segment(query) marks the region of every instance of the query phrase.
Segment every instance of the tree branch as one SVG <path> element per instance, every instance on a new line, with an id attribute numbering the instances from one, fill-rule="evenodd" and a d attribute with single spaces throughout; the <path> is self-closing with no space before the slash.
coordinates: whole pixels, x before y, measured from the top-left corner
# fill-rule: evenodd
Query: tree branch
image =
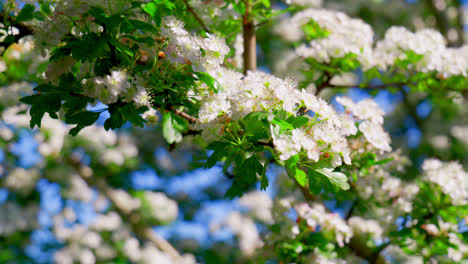
<path id="1" fill-rule="evenodd" d="M 327 87 L 331 87 L 330 81 L 331 81 L 332 76 L 330 72 L 326 71 L 324 72 L 326 80 L 322 82 L 322 83 L 317 86 L 315 94 L 318 95 L 323 89 Z"/>
<path id="2" fill-rule="evenodd" d="M 168 242 L 153 231 L 151 227 L 143 226 L 139 220 L 139 216 L 124 209 L 125 207 L 118 198 L 114 195 L 115 191 L 111 186 L 109 186 L 105 180 L 101 178 L 96 179 L 84 173 L 80 162 L 72 159 L 68 161 L 75 169 L 80 177 L 89 185 L 94 187 L 112 203 L 115 207 L 117 212 L 121 217 L 123 219 L 128 221 L 133 232 L 140 237 L 150 241 L 160 250 L 170 256 L 174 263 L 180 263 L 182 257 L 174 247 Z"/>
<path id="3" fill-rule="evenodd" d="M 203 29 L 205 32 L 210 33 L 210 30 L 209 30 L 201 19 L 189 4 L 187 0 L 183 0 L 188 10 L 194 17 Z"/>
<path id="4" fill-rule="evenodd" d="M 439 10 L 436 5 L 434 1 L 435 0 L 424 0 L 425 4 L 435 18 L 437 28 L 447 40 L 449 46 L 455 46 L 458 44 L 458 40 L 452 41 L 448 38 L 450 28 L 450 24 L 448 19 L 447 16 L 443 10 Z M 459 40 L 461 37 L 463 36 L 459 36 Z"/>
<path id="5" fill-rule="evenodd" d="M 324 85 L 320 88 L 330 87 L 328 88 L 351 88 L 370 89 L 376 89 L 380 90 L 389 88 L 390 87 L 401 87 L 401 86 L 413 84 L 414 83 L 410 83 L 401 82 L 397 83 L 393 83 L 374 85 L 369 85 L 362 87 L 361 87 L 354 85 L 335 85 L 328 83 Z M 317 91 L 318 89 L 320 87 L 317 87 Z"/>
<path id="6" fill-rule="evenodd" d="M 465 8 L 463 4 L 461 2 L 463 1 L 455 1 L 457 10 L 456 29 L 458 38 L 457 39 L 455 45 L 457 46 L 461 46 L 465 43 L 465 39 L 464 20 L 464 15 L 465 17 L 464 10 Z"/>
<path id="7" fill-rule="evenodd" d="M 371 264 L 385 264 L 386 262 L 384 258 L 380 255 L 380 251 L 384 249 L 382 249 L 369 247 L 366 243 L 364 243 L 357 238 L 359 237 L 353 237 L 348 244 L 344 244 L 356 255 L 366 260 Z M 311 202 L 317 201 L 317 199 L 307 188 L 300 186 L 298 182 L 294 179 L 296 184 L 303 194 L 306 201 Z"/>
<path id="8" fill-rule="evenodd" d="M 174 112 L 174 114 L 178 115 L 186 119 L 191 123 L 195 123 L 199 121 L 199 119 L 188 114 L 184 112 L 177 109 L 170 109 L 170 111 Z"/>
<path id="9" fill-rule="evenodd" d="M 243 55 L 244 65 L 244 75 L 249 71 L 256 71 L 257 68 L 256 41 L 255 25 L 251 16 L 251 7 L 250 0 L 244 0 L 245 8 L 245 13 L 242 18 L 243 27 L 244 51 Z"/>

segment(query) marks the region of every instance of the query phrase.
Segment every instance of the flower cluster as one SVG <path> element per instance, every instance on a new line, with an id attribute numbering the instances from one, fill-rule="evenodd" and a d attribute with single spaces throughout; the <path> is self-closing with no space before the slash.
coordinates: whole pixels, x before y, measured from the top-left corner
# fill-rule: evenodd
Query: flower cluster
<path id="1" fill-rule="evenodd" d="M 337 102 L 343 105 L 348 113 L 352 114 L 358 120 L 362 121 L 358 127 L 360 132 L 362 132 L 367 141 L 373 145 L 374 147 L 383 151 L 391 151 L 390 142 L 390 137 L 388 133 L 384 131 L 383 124 L 383 117 L 384 113 L 380 107 L 371 99 L 365 99 L 355 104 L 349 97 L 336 97 Z M 354 121 L 347 116 L 343 116 L 342 120 L 346 135 L 355 135 L 357 131 Z"/>
<path id="2" fill-rule="evenodd" d="M 6 188 L 12 191 L 17 192 L 24 195 L 27 195 L 34 189 L 36 182 L 39 178 L 39 173 L 38 169 L 34 168 L 29 169 L 19 168 L 15 168 L 14 170 L 10 171 L 7 175 L 4 183 Z"/>
<path id="3" fill-rule="evenodd" d="M 307 7 L 319 7 L 323 4 L 323 0 L 286 0 L 286 3 L 290 5 L 295 5 Z"/>
<path id="4" fill-rule="evenodd" d="M 266 193 L 258 191 L 253 191 L 243 195 L 239 200 L 239 204 L 244 207 L 248 208 L 250 213 L 257 219 L 265 223 L 271 224 L 273 223 L 273 219 L 271 211 L 272 210 L 273 202 L 271 198 Z"/>
<path id="5" fill-rule="evenodd" d="M 37 219 L 37 213 L 39 209 L 36 205 L 22 207 L 18 204 L 13 202 L 7 202 L 0 204 L 0 236 L 7 236 L 14 233 L 18 231 L 23 231 L 32 230 L 38 226 Z"/>
<path id="6" fill-rule="evenodd" d="M 148 203 L 150 211 L 152 215 L 158 222 L 163 223 L 169 223 L 173 221 L 177 218 L 178 214 L 178 207 L 177 203 L 173 200 L 169 199 L 164 193 L 160 193 L 148 191 L 144 191 L 144 203 Z"/>
<path id="7" fill-rule="evenodd" d="M 207 34 L 208 38 L 202 38 L 192 35 L 184 29 L 184 23 L 172 16 L 168 16 L 163 18 L 162 34 L 168 39 L 168 45 L 164 50 L 168 59 L 176 63 L 185 64 L 191 64 L 194 71 L 201 71 L 208 72 L 218 67 L 224 62 L 224 58 L 230 50 L 223 39 L 211 34 Z"/>
<path id="8" fill-rule="evenodd" d="M 458 140 L 464 144 L 468 145 L 468 126 L 453 126 L 450 131 L 453 136 Z"/>
<path id="9" fill-rule="evenodd" d="M 176 202 L 168 198 L 164 193 L 160 193 L 148 191 L 144 191 L 143 195 L 137 197 L 133 197 L 125 191 L 120 189 L 116 189 L 109 193 L 109 195 L 118 206 L 123 211 L 127 214 L 139 210 L 149 210 L 149 215 L 159 223 L 167 224 L 173 221 L 177 218 L 178 214 L 178 206 Z"/>
<path id="10" fill-rule="evenodd" d="M 303 28 L 312 20 L 315 28 L 311 31 L 323 30 L 328 33 L 322 36 L 315 36 L 308 45 L 301 45 L 296 50 L 297 56 L 304 58 L 311 58 L 321 63 L 330 63 L 332 58 L 342 58 L 348 54 L 354 54 L 365 70 L 374 67 L 384 70 L 395 64 L 398 59 L 407 59 L 407 52 L 412 52 L 423 57 L 413 65 L 414 69 L 421 72 L 438 72 L 443 78 L 457 75 L 468 76 L 468 65 L 467 46 L 452 48 L 446 47 L 446 41 L 440 33 L 431 29 L 422 29 L 414 33 L 403 27 L 395 26 L 388 29 L 383 40 L 377 41 L 374 46 L 373 32 L 369 25 L 358 19 L 349 18 L 345 13 L 321 9 L 307 9 L 297 13 L 290 18 L 281 21 L 276 27 L 276 32 L 288 41 L 298 41 L 304 38 L 308 30 Z"/>
<path id="11" fill-rule="evenodd" d="M 54 259 L 56 263 L 65 264 L 77 261 L 81 263 L 92 264 L 99 262 L 106 262 L 111 261 L 120 254 L 122 254 L 134 263 L 141 263 L 141 264 L 154 262 L 163 263 L 173 263 L 171 257 L 158 249 L 150 243 L 146 243 L 141 245 L 139 241 L 133 237 L 128 226 L 124 222 L 120 216 L 114 212 L 106 213 L 102 213 L 98 210 L 98 215 L 93 219 L 89 225 L 82 224 L 77 221 L 77 217 L 73 209 L 66 207 L 62 212 L 54 217 L 53 227 L 53 231 L 56 237 L 62 241 L 67 242 L 66 246 L 54 253 Z M 195 264 L 195 259 L 191 254 L 185 254 L 181 260 L 180 264 Z M 122 252 L 115 248 L 115 243 L 123 244 Z M 108 240 L 100 232 L 105 232 L 110 235 Z M 95 206 L 100 202 L 95 201 Z"/>
<path id="12" fill-rule="evenodd" d="M 319 226 L 323 229 L 334 233 L 336 241 L 340 247 L 344 247 L 344 243 L 348 243 L 353 235 L 351 227 L 347 225 L 345 221 L 336 213 L 328 213 L 325 208 L 322 204 L 314 204 L 310 206 L 306 203 L 299 203 L 294 206 L 300 220 L 304 220 L 308 227 L 315 231 Z"/>
<path id="13" fill-rule="evenodd" d="M 382 239 L 384 231 L 382 227 L 380 225 L 378 221 L 371 219 L 365 219 L 361 217 L 357 216 L 352 216 L 352 217 L 348 219 L 348 223 L 351 228 L 352 228 L 353 232 L 355 235 L 359 235 L 366 234 L 371 235 L 372 238 L 377 239 Z"/>
<path id="14" fill-rule="evenodd" d="M 377 167 L 372 169 L 369 174 L 360 176 L 356 184 L 357 195 L 366 202 L 367 211 L 364 218 L 373 218 L 378 221 L 380 225 L 387 229 L 392 227 L 395 228 L 395 220 L 400 216 L 409 213 L 413 210 L 413 201 L 420 190 L 417 184 L 404 181 L 399 178 L 392 175 L 392 172 L 403 171 L 403 168 L 408 161 L 397 153 L 391 153 L 389 157 L 395 160 L 383 167 Z"/>
<path id="15" fill-rule="evenodd" d="M 307 58 L 313 58 L 319 62 L 328 63 L 334 58 L 341 58 L 350 53 L 358 55 L 362 63 L 366 63 L 366 61 L 372 52 L 373 32 L 369 25 L 358 19 L 354 19 L 349 17 L 343 13 L 321 9 L 308 9 L 297 13 L 290 19 L 282 21 L 275 30 L 284 38 L 289 41 L 298 41 L 304 37 L 303 27 L 312 20 L 323 30 L 328 32 L 326 37 L 313 39 L 308 45 L 302 45 L 296 49 L 297 56 Z"/>
<path id="16" fill-rule="evenodd" d="M 336 166 L 341 165 L 342 158 L 346 164 L 350 162 L 347 143 L 342 132 L 341 124 L 336 113 L 332 107 L 323 100 L 304 90 L 300 91 L 296 88 L 296 84 L 289 79 L 283 80 L 262 72 L 250 72 L 245 76 L 239 73 L 221 68 L 216 76 L 223 91 L 217 94 L 206 96 L 202 102 L 200 110 L 201 128 L 215 127 L 220 128 L 225 120 L 238 120 L 252 112 L 282 110 L 296 116 L 298 110 L 302 107 L 315 116 L 307 125 L 293 130 L 291 134 L 280 133 L 278 126 L 272 126 L 271 130 L 275 147 L 280 153 L 280 159 L 286 160 L 304 150 L 311 160 L 318 161 L 322 151 L 336 153 Z"/>
<path id="17" fill-rule="evenodd" d="M 466 204 L 468 197 L 468 174 L 458 162 L 443 162 L 437 159 L 428 159 L 423 162 L 422 168 L 424 173 L 424 177 L 429 181 L 434 183 L 440 186 L 443 192 L 447 195 L 451 197 L 453 204 L 457 205 L 461 205 Z"/>
<path id="18" fill-rule="evenodd" d="M 394 64 L 396 59 L 402 59 L 406 58 L 406 52 L 411 51 L 424 57 L 415 65 L 416 70 L 423 72 L 430 72 L 435 71 L 440 73 L 446 77 L 454 75 L 460 75 L 467 76 L 468 65 L 467 47 L 465 46 L 458 48 L 447 48 L 445 38 L 438 32 L 431 29 L 424 29 L 414 33 L 402 27 L 391 27 L 386 33 L 383 40 L 377 42 L 375 50 L 375 65 L 385 69 Z"/>
<path id="19" fill-rule="evenodd" d="M 44 48 L 49 48 L 59 44 L 65 35 L 69 33 L 73 30 L 74 35 L 79 35 L 81 32 L 77 25 L 84 22 L 81 16 L 85 13 L 93 6 L 98 6 L 102 7 L 106 6 L 106 0 L 91 1 L 87 0 L 61 0 L 55 1 L 55 5 L 53 8 L 53 14 L 44 21 L 40 23 L 36 28 L 35 35 L 38 45 Z M 73 21 L 72 17 L 79 17 L 80 19 L 78 23 Z"/>
<path id="20" fill-rule="evenodd" d="M 256 226 L 254 221 L 249 217 L 242 214 L 238 212 L 231 212 L 227 217 L 222 223 L 215 224 L 211 226 L 211 230 L 214 232 L 225 226 L 231 229 L 234 234 L 238 237 L 240 250 L 247 256 L 252 256 L 255 252 L 255 251 L 263 246 L 263 241 L 261 240 L 259 232 Z"/>
<path id="21" fill-rule="evenodd" d="M 124 102 L 130 102 L 134 101 L 138 106 L 150 106 L 149 96 L 144 86 L 140 85 L 141 81 L 136 78 L 133 82 L 129 80 L 129 76 L 125 71 L 119 70 L 115 70 L 105 77 L 95 77 L 90 79 L 84 80 L 84 94 L 92 98 L 95 98 L 106 104 L 116 103 L 120 99 Z"/>

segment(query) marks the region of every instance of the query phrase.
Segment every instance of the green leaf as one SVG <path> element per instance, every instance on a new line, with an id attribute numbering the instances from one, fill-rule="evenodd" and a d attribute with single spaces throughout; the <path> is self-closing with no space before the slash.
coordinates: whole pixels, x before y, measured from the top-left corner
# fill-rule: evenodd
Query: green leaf
<path id="1" fill-rule="evenodd" d="M 331 191 L 335 192 L 339 190 L 339 189 L 348 190 L 350 187 L 348 183 L 348 179 L 347 176 L 340 172 L 335 172 L 328 168 L 320 168 L 322 169 L 309 170 L 309 183 L 311 187 L 312 185 L 311 191 L 316 191 L 318 186 L 317 185 L 318 181 L 325 183 L 327 183 L 323 186 L 327 191 Z"/>
<path id="2" fill-rule="evenodd" d="M 255 155 L 254 155 L 249 158 L 245 160 L 239 168 L 241 171 L 235 175 L 234 181 L 230 189 L 227 191 L 226 196 L 230 198 L 241 195 L 251 187 L 257 180 L 257 174 L 262 174 L 264 169 L 263 165 L 260 163 Z"/>
<path id="3" fill-rule="evenodd" d="M 294 177 L 297 164 L 300 160 L 299 154 L 296 154 L 288 159 L 285 163 L 285 168 L 289 176 Z"/>
<path id="4" fill-rule="evenodd" d="M 78 60 L 85 61 L 92 61 L 93 59 L 107 56 L 110 54 L 111 50 L 106 39 L 99 36 L 95 33 L 89 33 L 91 34 L 84 35 L 82 39 L 78 40 L 75 40 L 70 43 L 72 57 Z"/>
<path id="5" fill-rule="evenodd" d="M 265 169 L 261 176 L 261 180 L 260 189 L 262 190 L 266 190 L 266 189 L 268 186 L 268 178 L 266 176 Z"/>
<path id="6" fill-rule="evenodd" d="M 327 29 L 322 29 L 319 24 L 312 19 L 307 23 L 305 24 L 301 27 L 305 35 L 307 41 L 310 41 L 314 39 L 323 38 L 327 37 L 329 34 L 329 32 L 325 30 Z"/>
<path id="7" fill-rule="evenodd" d="M 95 112 L 85 111 L 73 115 L 66 119 L 67 124 L 77 124 L 77 126 L 70 130 L 69 133 L 70 135 L 75 136 L 77 135 L 79 131 L 85 127 L 93 125 L 99 117 L 100 116 L 100 112 Z"/>
<path id="8" fill-rule="evenodd" d="M 51 12 L 50 6 L 48 2 L 45 2 L 40 4 L 40 9 L 44 14 L 49 16 L 52 15 L 52 10 Z"/>
<path id="9" fill-rule="evenodd" d="M 172 115 L 172 123 L 175 129 L 176 129 L 181 132 L 187 132 L 189 127 L 188 126 L 189 124 L 187 120 L 177 115 Z"/>
<path id="10" fill-rule="evenodd" d="M 281 119 L 275 118 L 274 118 L 272 122 L 274 124 L 278 125 L 280 128 L 280 132 L 284 131 L 285 130 L 291 130 L 295 129 L 295 127 L 286 121 Z"/>
<path id="11" fill-rule="evenodd" d="M 112 61 L 109 59 L 100 58 L 95 61 L 94 68 L 94 72 L 96 76 L 105 76 L 109 74 L 113 65 L 112 66 Z"/>
<path id="12" fill-rule="evenodd" d="M 267 113 L 261 112 L 253 112 L 244 117 L 243 124 L 245 131 L 246 136 L 250 137 L 251 140 L 256 141 L 260 140 L 261 139 L 269 138 L 269 131 L 270 133 L 268 118 L 267 120 L 268 115 Z"/>
<path id="13" fill-rule="evenodd" d="M 205 163 L 204 168 L 210 168 L 216 165 L 216 163 L 222 159 L 227 153 L 227 148 L 230 144 L 226 142 L 216 141 L 211 143 L 210 143 L 207 148 L 207 149 L 211 150 L 215 150 L 214 151 Z"/>
<path id="14" fill-rule="evenodd" d="M 133 124 L 139 126 L 139 127 L 143 127 L 145 123 L 145 119 L 142 118 L 140 114 L 141 112 L 142 111 L 138 111 L 132 103 L 129 103 L 127 104 L 119 109 L 119 110 L 122 114 L 123 118 L 124 118 L 129 121 Z"/>
<path id="15" fill-rule="evenodd" d="M 156 3 L 152 2 L 151 2 L 142 6 L 143 11 L 150 15 L 153 19 L 158 27 L 159 26 L 160 26 L 162 18 L 161 17 L 160 12 L 158 12 L 158 7 Z"/>
<path id="16" fill-rule="evenodd" d="M 129 24 L 130 23 L 136 28 L 140 29 L 140 30 L 152 33 L 157 33 L 157 30 L 152 24 L 138 20 L 128 20 Z"/>
<path id="17" fill-rule="evenodd" d="M 169 144 L 178 143 L 183 140 L 182 139 L 182 133 L 174 127 L 172 114 L 169 112 L 163 114 L 162 123 L 163 136 Z"/>
<path id="18" fill-rule="evenodd" d="M 33 18 L 34 18 L 40 21 L 44 21 L 48 18 L 47 17 L 43 12 L 37 11 L 33 13 Z"/>
<path id="19" fill-rule="evenodd" d="M 297 182 L 303 187 L 305 187 L 307 183 L 307 178 L 308 180 L 307 174 L 302 170 L 296 167 L 295 170 L 294 176 Z"/>
<path id="20" fill-rule="evenodd" d="M 220 90 L 222 93 L 222 88 L 212 76 L 204 72 L 196 72 L 195 74 L 199 79 L 201 81 L 207 85 L 210 89 L 212 91 L 217 94 Z M 219 87 L 220 89 L 217 88 Z"/>
<path id="21" fill-rule="evenodd" d="M 111 129 L 120 128 L 124 123 L 124 119 L 122 114 L 119 110 L 119 106 L 116 104 L 110 104 L 108 110 L 110 114 L 110 117 L 106 120 L 104 124 L 104 128 L 107 130 Z"/>
<path id="22" fill-rule="evenodd" d="M 71 49 L 67 44 L 66 46 L 60 47 L 54 47 L 52 50 L 51 56 L 49 60 L 52 61 L 50 62 L 56 61 L 62 58 L 67 55 L 70 55 L 71 53 Z"/>
<path id="23" fill-rule="evenodd" d="M 59 95 L 55 94 L 38 94 L 29 96 L 20 99 L 21 102 L 31 105 L 30 112 L 31 117 L 30 124 L 31 129 L 36 125 L 40 128 L 42 118 L 45 113 L 48 113 L 51 118 L 57 119 L 58 117 L 56 113 L 60 110 L 61 106 L 61 99 Z"/>
<path id="24" fill-rule="evenodd" d="M 308 117 L 304 116 L 296 116 L 298 117 L 292 116 L 293 117 L 291 121 L 289 122 L 294 128 L 298 128 L 303 126 L 309 122 L 311 120 Z"/>
<path id="25" fill-rule="evenodd" d="M 264 7 L 269 8 L 270 8 L 271 4 L 269 0 L 261 0 L 257 3 L 261 3 Z"/>
<path id="26" fill-rule="evenodd" d="M 84 96 L 69 96 L 65 98 L 65 101 L 62 106 L 65 110 L 66 113 L 65 116 L 66 119 L 70 117 L 79 112 L 80 112 L 84 111 L 88 103 L 92 101 L 93 100 L 89 98 Z"/>
<path id="27" fill-rule="evenodd" d="M 34 5 L 30 4 L 25 4 L 21 10 L 16 18 L 16 23 L 32 20 L 34 17 L 34 11 L 35 9 Z"/>
<path id="28" fill-rule="evenodd" d="M 37 86 L 32 90 L 43 93 L 52 92 L 60 91 L 61 90 L 57 87 L 50 84 L 41 84 Z"/>

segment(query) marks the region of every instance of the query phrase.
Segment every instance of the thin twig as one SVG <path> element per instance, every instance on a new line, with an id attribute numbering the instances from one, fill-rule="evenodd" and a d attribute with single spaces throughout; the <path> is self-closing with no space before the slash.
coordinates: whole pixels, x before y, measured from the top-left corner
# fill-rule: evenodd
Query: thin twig
<path id="1" fill-rule="evenodd" d="M 200 18 L 189 4 L 187 0 L 183 0 L 183 1 L 187 7 L 188 10 L 194 17 L 198 22 L 202 28 L 203 28 L 205 32 L 210 33 L 210 31 L 206 26 L 202 20 Z"/>
<path id="2" fill-rule="evenodd" d="M 267 20 L 269 21 L 265 21 L 255 24 L 255 28 L 262 26 L 271 22 L 272 21 Z"/>
<path id="3" fill-rule="evenodd" d="M 321 87 L 323 88 L 327 87 L 332 88 L 352 88 L 371 89 L 385 89 L 389 87 L 401 87 L 401 86 L 413 84 L 414 83 L 408 83 L 401 82 L 397 83 L 393 83 L 374 85 L 369 85 L 361 87 L 360 86 L 352 85 L 336 85 L 328 83 L 327 83 Z"/>
<path id="4" fill-rule="evenodd" d="M 178 115 L 186 119 L 191 123 L 195 123 L 199 121 L 199 119 L 184 112 L 177 109 L 169 109 L 174 112 L 174 114 Z"/>
<path id="5" fill-rule="evenodd" d="M 199 119 L 184 112 L 174 108 L 170 107 L 168 110 L 173 112 L 173 113 L 186 119 L 191 123 L 195 123 L 199 121 Z M 70 93 L 71 96 L 76 97 L 88 97 L 87 95 L 74 93 Z"/>

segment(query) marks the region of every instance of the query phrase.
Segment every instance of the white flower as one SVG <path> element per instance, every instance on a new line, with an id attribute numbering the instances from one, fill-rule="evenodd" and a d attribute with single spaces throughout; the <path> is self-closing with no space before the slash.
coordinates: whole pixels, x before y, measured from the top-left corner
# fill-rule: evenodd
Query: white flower
<path id="1" fill-rule="evenodd" d="M 341 104 L 355 116 L 361 120 L 369 120 L 377 124 L 383 124 L 383 115 L 385 114 L 381 108 L 377 104 L 374 100 L 370 99 L 365 99 L 355 104 L 349 97 L 336 97 L 337 102 Z"/>
<path id="2" fill-rule="evenodd" d="M 273 203 L 272 199 L 264 192 L 257 191 L 253 191 L 243 195 L 239 200 L 239 203 L 243 206 L 249 209 L 252 214 L 257 218 L 262 221 L 266 223 L 273 224 L 273 219 L 271 211 Z"/>
<path id="3" fill-rule="evenodd" d="M 263 244 L 257 229 L 254 222 L 249 218 L 244 216 L 238 212 L 233 212 L 226 218 L 225 224 L 238 236 L 239 244 L 240 248 L 244 255 L 248 256 L 252 256 L 257 248 L 262 248 Z"/>
<path id="4" fill-rule="evenodd" d="M 120 189 L 116 189 L 109 193 L 109 196 L 112 200 L 120 209 L 126 213 L 129 213 L 134 210 L 138 209 L 141 205 L 141 201 L 138 199 L 133 197 L 125 191 Z"/>
<path id="5" fill-rule="evenodd" d="M 451 133 L 455 138 L 463 143 L 463 144 L 468 145 L 468 126 L 455 126 L 451 128 Z"/>
<path id="6" fill-rule="evenodd" d="M 116 230 L 122 225 L 122 221 L 119 215 L 115 212 L 111 212 L 107 214 L 100 214 L 96 217 L 91 225 L 93 229 L 100 231 L 111 231 Z"/>
<path id="7" fill-rule="evenodd" d="M 177 218 L 178 214 L 178 207 L 177 203 L 173 200 L 169 199 L 164 193 L 160 193 L 148 191 L 144 191 L 144 196 L 145 200 L 149 203 L 151 209 L 151 213 L 154 218 L 163 223 L 168 223 L 173 221 Z"/>
<path id="8" fill-rule="evenodd" d="M 125 240 L 123 247 L 123 251 L 124 253 L 131 261 L 136 262 L 140 260 L 142 254 L 140 249 L 138 240 L 132 237 Z"/>
<path id="9" fill-rule="evenodd" d="M 133 99 L 134 102 L 136 103 L 137 107 L 146 106 L 150 106 L 151 104 L 150 99 L 151 99 L 149 95 L 146 90 L 142 87 L 139 87 L 136 94 Z"/>
<path id="10" fill-rule="evenodd" d="M 15 192 L 22 193 L 20 194 L 26 195 L 30 193 L 34 189 L 36 182 L 39 178 L 39 171 L 33 168 L 27 170 L 23 168 L 16 168 L 8 173 L 4 183 L 7 188 Z"/>
<path id="11" fill-rule="evenodd" d="M 344 243 L 348 243 L 352 237 L 353 233 L 351 229 L 346 223 L 338 214 L 334 213 L 330 213 L 326 212 L 325 207 L 321 204 L 314 204 L 310 206 L 306 203 L 300 203 L 294 206 L 294 207 L 298 215 L 301 219 L 305 220 L 308 226 L 314 229 L 319 226 L 327 231 L 334 233 L 336 241 L 340 247 L 344 247 Z"/>
<path id="12" fill-rule="evenodd" d="M 323 1 L 324 0 L 286 0 L 286 3 L 290 5 L 295 5 L 311 7 L 319 7 L 322 5 Z"/>
<path id="13" fill-rule="evenodd" d="M 79 200 L 87 202 L 91 201 L 93 195 L 93 191 L 88 185 L 79 175 L 75 174 L 69 176 L 69 183 L 68 188 L 64 190 L 64 194 L 67 198 Z"/>
<path id="14" fill-rule="evenodd" d="M 436 159 L 428 159 L 423 162 L 422 168 L 424 173 L 424 178 L 438 185 L 442 188 L 442 192 L 451 197 L 453 204 L 457 205 L 461 205 L 466 204 L 468 197 L 468 174 L 458 162 L 442 162 Z"/>
<path id="15" fill-rule="evenodd" d="M 284 20 L 275 31 L 290 41 L 296 41 L 300 39 L 304 36 L 301 27 L 308 23 L 312 20 L 329 33 L 327 37 L 311 40 L 310 46 L 302 45 L 296 49 L 297 56 L 307 58 L 313 58 L 319 62 L 329 63 L 332 58 L 340 58 L 350 53 L 358 55 L 357 58 L 363 62 L 367 62 L 368 54 L 372 53 L 373 32 L 369 25 L 358 19 L 352 19 L 343 13 L 339 12 L 321 9 L 307 9 L 297 13 L 290 19 Z"/>
<path id="16" fill-rule="evenodd" d="M 346 136 L 354 135 L 356 134 L 358 130 L 355 124 L 355 121 L 347 115 L 341 114 L 339 116 L 344 132 Z"/>
<path id="17" fill-rule="evenodd" d="M 359 129 L 364 135 L 367 140 L 375 147 L 382 150 L 387 151 L 391 151 L 390 140 L 390 138 L 388 134 L 383 130 L 382 126 L 372 122 L 368 121 L 364 121 L 359 125 Z"/>
<path id="18" fill-rule="evenodd" d="M 382 236 L 384 231 L 383 229 L 377 221 L 372 219 L 364 219 L 358 216 L 352 216 L 352 217 L 348 219 L 349 226 L 352 228 L 354 234 L 359 234 L 363 233 L 367 234 L 371 234 L 373 239 L 382 239 Z"/>
<path id="19" fill-rule="evenodd" d="M 147 121 L 146 124 L 148 125 L 152 125 L 152 126 L 156 125 L 159 120 L 159 116 L 154 108 L 150 108 L 147 112 L 146 110 L 142 115 L 142 118 L 146 120 Z"/>

